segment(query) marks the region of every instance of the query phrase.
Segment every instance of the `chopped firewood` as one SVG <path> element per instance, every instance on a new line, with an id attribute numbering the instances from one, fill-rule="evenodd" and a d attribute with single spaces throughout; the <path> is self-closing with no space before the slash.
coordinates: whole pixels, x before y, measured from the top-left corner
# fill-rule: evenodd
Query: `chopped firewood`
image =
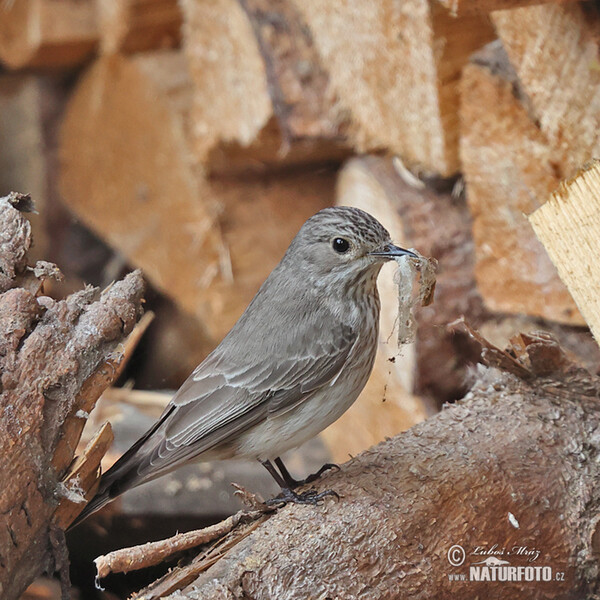
<path id="1" fill-rule="evenodd" d="M 196 89 L 191 113 L 195 155 L 210 171 L 230 174 L 235 171 L 260 170 L 276 165 L 338 160 L 350 152 L 346 140 L 346 117 L 330 90 L 328 77 L 320 62 L 309 31 L 291 0 L 222 0 L 207 2 L 184 0 L 182 5 L 186 19 L 184 34 L 184 47 L 189 60 L 191 77 Z"/>
<path id="2" fill-rule="evenodd" d="M 574 3 L 550 4 L 493 13 L 492 18 L 506 51 L 531 102 L 535 119 L 554 153 L 554 167 L 559 178 L 573 176 L 581 164 L 600 153 L 600 68 L 598 58 L 600 51 L 600 20 L 595 3 Z"/>
<path id="3" fill-rule="evenodd" d="M 455 19 L 437 1 L 412 0 L 399 3 L 392 0 L 350 4 L 343 0 L 295 0 L 295 4 L 307 23 L 341 106 L 347 110 L 350 120 L 350 134 L 359 150 L 385 149 L 402 157 L 408 166 L 448 176 L 459 170 L 458 141 L 459 74 L 471 53 L 496 37 L 486 17 L 472 16 Z"/>
<path id="4" fill-rule="evenodd" d="M 430 419 L 354 458 L 314 486 L 320 491 L 331 488 L 340 493 L 340 501 L 326 501 L 320 508 L 290 504 L 256 526 L 245 538 L 234 540 L 211 556 L 203 550 L 195 561 L 213 561 L 195 577 L 189 578 L 190 566 L 175 567 L 166 576 L 138 593 L 137 598 L 220 599 L 238 592 L 250 598 L 292 597 L 299 600 L 318 597 L 360 597 L 368 588 L 384 599 L 404 597 L 453 597 L 463 578 L 469 582 L 461 596 L 480 599 L 489 592 L 491 571 L 523 572 L 528 566 L 535 581 L 502 575 L 503 583 L 495 587 L 494 598 L 584 598 L 598 593 L 598 526 L 600 499 L 598 462 L 600 414 L 597 398 L 600 391 L 600 379 L 566 360 L 559 346 L 550 336 L 522 336 L 505 352 L 523 365 L 525 379 L 515 371 L 481 367 L 473 387 L 465 398 Z M 494 550 L 498 563 L 488 561 Z"/>
<path id="5" fill-rule="evenodd" d="M 179 45 L 181 34 L 182 16 L 177 0 L 97 0 L 97 5 L 99 25 L 100 47 L 101 52 L 111 54 L 120 52 L 129 53 L 164 48 L 173 48 Z"/>
<path id="6" fill-rule="evenodd" d="M 87 224 L 133 264 L 140 267 L 158 289 L 168 295 L 185 311 L 196 316 L 214 343 L 219 341 L 235 322 L 269 273 L 281 258 L 290 241 L 307 218 L 332 202 L 335 174 L 328 170 L 318 169 L 308 177 L 306 173 L 290 173 L 239 180 L 206 180 L 193 164 L 188 116 L 191 103 L 191 88 L 183 56 L 173 51 L 105 58 L 94 65 L 81 82 L 72 99 L 63 125 L 61 147 L 62 160 L 61 185 L 65 202 Z M 114 150 L 115 142 L 128 159 L 122 161 Z"/>
<path id="7" fill-rule="evenodd" d="M 583 320 L 554 266 L 536 237 L 525 215 L 538 208 L 558 185 L 555 155 L 530 113 L 528 101 L 520 92 L 516 78 L 501 48 L 496 46 L 474 60 L 464 71 L 462 81 L 462 124 L 461 155 L 467 187 L 467 198 L 472 215 L 476 257 L 475 273 L 479 290 L 487 307 L 492 311 L 525 314 L 564 323 L 583 325 Z"/>
<path id="8" fill-rule="evenodd" d="M 202 191 L 195 175 L 185 135 L 189 85 L 183 57 L 177 53 L 160 52 L 155 54 L 127 57 L 114 56 L 99 60 L 82 79 L 70 101 L 62 130 L 61 143 L 61 189 L 66 203 L 93 229 L 134 264 L 141 267 L 156 287 L 172 297 L 190 312 L 200 315 L 207 324 L 212 320 L 200 293 L 219 273 L 224 249 L 212 200 Z M 127 160 L 114 152 L 116 142 Z"/>
<path id="9" fill-rule="evenodd" d="M 81 64 L 93 51 L 97 42 L 97 32 L 94 0 L 4 0 L 0 6 L 0 60 L 12 69 L 24 67 L 61 67 Z"/>
<path id="10" fill-rule="evenodd" d="M 439 0 L 450 12 L 453 16 L 461 16 L 466 14 L 481 13 L 489 13 L 493 11 L 515 9 L 520 7 L 550 3 L 557 3 L 574 1 L 576 0 Z"/>
<path id="11" fill-rule="evenodd" d="M 0 200 L 0 222 L 4 233 L 0 250 L 1 277 L 0 282 L 0 371 L 3 391 L 0 397 L 0 475 L 3 485 L 0 495 L 0 583 L 3 599 L 15 599 L 38 574 L 51 569 L 53 564 L 65 575 L 66 570 L 60 537 L 53 515 L 61 497 L 76 498 L 79 484 L 88 485 L 90 472 L 95 478 L 101 453 L 106 450 L 110 435 L 104 430 L 88 454 L 89 461 L 84 459 L 74 464 L 82 478 L 61 483 L 72 461 L 82 427 L 70 427 L 74 417 L 83 422 L 103 388 L 110 384 L 120 357 L 118 347 L 133 328 L 140 314 L 144 285 L 139 272 L 132 273 L 103 292 L 89 287 L 59 302 L 13 285 L 27 266 L 27 252 L 31 244 L 31 229 L 20 209 L 32 209 L 28 196 L 15 194 Z M 68 516 L 62 511 L 58 519 L 61 524 L 68 525 Z"/>
<path id="12" fill-rule="evenodd" d="M 542 243 L 556 266 L 561 277 L 567 286 L 596 339 L 600 344 L 600 267 L 598 261 L 598 250 L 600 242 L 600 160 L 596 159 L 584 167 L 574 178 L 563 183 L 547 202 L 534 212 L 529 218 L 536 234 Z"/>

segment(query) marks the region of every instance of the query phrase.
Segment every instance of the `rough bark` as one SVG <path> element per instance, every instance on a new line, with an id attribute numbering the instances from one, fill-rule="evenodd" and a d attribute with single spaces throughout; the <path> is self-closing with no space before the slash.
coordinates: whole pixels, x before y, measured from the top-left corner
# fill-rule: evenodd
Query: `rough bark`
<path id="1" fill-rule="evenodd" d="M 19 0 L 1 3 L 2 16 L 0 20 L 0 60 L 10 68 L 33 67 L 62 67 L 80 64 L 92 53 L 97 43 L 97 33 L 94 0 Z"/>
<path id="2" fill-rule="evenodd" d="M 479 290 L 488 308 L 496 312 L 523 313 L 569 324 L 585 324 L 554 266 L 536 237 L 525 215 L 539 207 L 559 184 L 560 163 L 546 136 L 531 114 L 531 104 L 522 91 L 501 47 L 496 46 L 465 69 L 462 80 L 462 123 L 461 154 L 469 204 L 473 218 L 473 232 L 476 254 L 475 273 Z"/>
<path id="3" fill-rule="evenodd" d="M 194 154 L 211 172 L 230 173 L 235 170 L 262 170 L 277 166 L 339 159 L 349 153 L 349 145 L 345 135 L 347 120 L 330 89 L 327 72 L 322 66 L 310 33 L 298 11 L 290 0 L 221 0 L 209 2 L 186 0 L 181 3 L 185 13 L 184 46 L 189 61 L 191 77 L 196 89 L 191 113 L 195 137 Z"/>
<path id="4" fill-rule="evenodd" d="M 600 414 L 598 403 L 600 380 L 568 362 L 557 344 L 544 334 L 516 337 L 510 353 L 503 353 L 484 342 L 484 352 L 490 363 L 504 367 L 482 369 L 473 388 L 464 399 L 417 426 L 347 462 L 340 471 L 323 478 L 315 487 L 336 489 L 341 500 L 332 499 L 319 506 L 288 505 L 262 523 L 239 527 L 219 542 L 203 550 L 192 563 L 197 573 L 192 582 L 181 575 L 192 573 L 191 567 L 177 568 L 138 595 L 146 600 L 169 595 L 172 600 L 221 598 L 292 599 L 323 597 L 416 598 L 479 598 L 493 594 L 494 598 L 588 598 L 598 592 L 600 493 L 597 487 Z M 451 581 L 449 574 L 469 574 L 471 566 L 491 556 L 477 552 L 477 547 L 490 551 L 496 544 L 497 557 L 513 567 L 551 567 L 550 581 L 465 582 Z M 465 551 L 464 563 L 454 567 L 449 562 L 449 550 L 458 543 Z"/>
<path id="5" fill-rule="evenodd" d="M 315 0 L 297 0 L 295 4 L 307 23 L 341 106 L 347 110 L 350 120 L 350 134 L 359 150 L 383 149 L 400 156 L 409 166 L 438 174 L 449 175 L 459 171 L 458 142 L 459 128 L 458 113 L 459 99 L 458 84 L 459 74 L 471 53 L 495 37 L 486 17 L 472 16 L 455 19 L 438 3 L 425 0 L 412 0 L 400 3 L 390 0 L 373 3 L 349 3 L 342 0 L 331 0 L 326 3 Z"/>
<path id="6" fill-rule="evenodd" d="M 85 457 L 71 465 L 75 449 L 88 412 L 105 387 L 111 382 L 120 359 L 119 344 L 132 329 L 140 313 L 143 284 L 140 273 L 133 273 L 103 292 L 89 287 L 59 302 L 42 295 L 42 281 L 57 270 L 53 265 L 38 262 L 34 268 L 27 267 L 27 251 L 31 243 L 31 228 L 20 210 L 32 208 L 26 197 L 14 195 L 0 200 L 0 229 L 3 233 L 0 249 L 0 381 L 0 479 L 4 483 L 0 495 L 0 594 L 7 599 L 16 598 L 38 574 L 65 568 L 64 553 L 56 528 L 66 526 L 83 506 L 84 498 L 92 493 L 99 475 L 98 464 L 110 441 L 110 431 L 105 428 L 90 447 Z"/>
<path id="7" fill-rule="evenodd" d="M 128 53 L 144 51 L 161 48 L 173 48 L 179 45 L 181 37 L 182 16 L 177 0 L 111 0 L 107 2 L 103 0 L 97 0 L 100 43 L 100 52 L 108 54 L 121 52 Z"/>
<path id="8" fill-rule="evenodd" d="M 66 204 L 91 228 L 135 265 L 141 267 L 151 282 L 187 312 L 196 316 L 213 342 L 218 342 L 235 322 L 273 267 L 277 264 L 295 233 L 307 218 L 333 201 L 334 173 L 325 169 L 313 170 L 310 175 L 291 173 L 240 180 L 207 180 L 196 166 L 191 152 L 189 111 L 192 97 L 189 77 L 182 54 L 167 51 L 124 57 L 101 58 L 84 77 L 70 102 L 62 130 L 61 151 L 62 160 L 61 187 Z M 113 152 L 117 144 L 121 153 Z"/>
<path id="9" fill-rule="evenodd" d="M 597 259 L 598 242 L 600 235 L 600 161 L 597 159 L 585 167 L 575 178 L 562 184 L 552 197 L 530 217 L 530 221 L 538 237 L 543 244 L 580 309 L 596 339 L 600 342 L 600 270 Z"/>

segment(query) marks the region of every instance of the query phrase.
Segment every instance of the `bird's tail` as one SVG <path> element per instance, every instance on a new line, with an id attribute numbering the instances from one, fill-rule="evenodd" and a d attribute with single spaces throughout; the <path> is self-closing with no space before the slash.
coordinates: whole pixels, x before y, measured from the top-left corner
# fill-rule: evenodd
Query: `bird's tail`
<path id="1" fill-rule="evenodd" d="M 151 429 L 147 432 L 126 452 L 116 462 L 101 478 L 99 487 L 96 494 L 83 510 L 69 526 L 68 531 L 80 523 L 92 514 L 128 490 L 161 475 L 163 471 L 157 470 L 150 474 L 139 468 L 148 452 L 152 449 L 153 443 L 150 439 L 157 431 L 173 408 L 169 407 Z"/>
<path id="2" fill-rule="evenodd" d="M 131 477 L 134 466 L 131 461 L 133 453 L 127 452 L 102 476 L 98 490 L 94 496 L 68 528 L 68 530 L 76 526 L 92 514 L 99 510 L 127 490 L 142 482 Z"/>

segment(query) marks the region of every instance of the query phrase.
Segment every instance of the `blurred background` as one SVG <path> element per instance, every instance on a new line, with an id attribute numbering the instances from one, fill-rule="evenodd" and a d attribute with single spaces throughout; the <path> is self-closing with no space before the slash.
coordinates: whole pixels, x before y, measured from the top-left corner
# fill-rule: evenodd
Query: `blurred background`
<path id="1" fill-rule="evenodd" d="M 581 164 L 598 153 L 600 110 L 600 21 L 595 3 L 506 0 L 384 0 L 375 2 L 291 0 L 0 0 L 0 196 L 15 191 L 31 194 L 36 206 L 33 258 L 56 262 L 65 277 L 45 291 L 60 298 L 86 285 L 103 286 L 140 267 L 148 283 L 147 316 L 117 386 L 102 396 L 83 436 L 83 445 L 103 421 L 110 419 L 117 439 L 104 464 L 108 467 L 160 414 L 172 393 L 233 325 L 305 220 L 321 208 L 337 204 L 361 207 L 380 219 L 398 243 L 439 260 L 435 304 L 417 309 L 415 342 L 398 347 L 395 331 L 397 300 L 393 264 L 386 267 L 379 279 L 383 306 L 380 351 L 371 380 L 356 405 L 320 437 L 289 457 L 289 468 L 300 478 L 327 461 L 344 462 L 348 457 L 415 424 L 466 393 L 480 349 L 466 334 L 449 330 L 446 325 L 461 316 L 499 347 L 519 331 L 549 330 L 586 366 L 598 372 L 599 349 L 525 217 L 546 200 L 562 178 L 573 176 Z M 70 535 L 74 598 L 123 598 L 161 574 L 156 570 L 107 579 L 105 592 L 93 588 L 93 557 L 111 550 L 212 523 L 240 508 L 229 482 L 234 481 L 267 496 L 276 491 L 259 464 L 196 465 L 129 493 Z M 26 598 L 55 598 L 59 588 L 46 579 L 29 588 Z"/>

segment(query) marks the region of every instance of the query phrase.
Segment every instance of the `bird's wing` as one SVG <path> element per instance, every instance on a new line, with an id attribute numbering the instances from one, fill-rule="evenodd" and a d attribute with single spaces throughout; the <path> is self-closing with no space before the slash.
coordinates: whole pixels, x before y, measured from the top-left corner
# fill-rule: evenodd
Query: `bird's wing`
<path id="1" fill-rule="evenodd" d="M 165 431 L 170 449 L 202 442 L 202 450 L 215 445 L 215 436 L 222 442 L 231 433 L 246 429 L 262 418 L 281 414 L 307 398 L 316 390 L 333 381 L 341 371 L 357 339 L 355 331 L 350 326 L 342 325 L 325 341 L 321 339 L 304 340 L 285 349 L 285 358 L 281 356 L 266 357 L 264 361 L 257 361 L 255 357 L 250 357 L 248 364 L 241 367 L 227 363 L 227 353 L 216 353 L 197 370 L 184 385 L 173 400 L 176 409 L 171 414 Z"/>

